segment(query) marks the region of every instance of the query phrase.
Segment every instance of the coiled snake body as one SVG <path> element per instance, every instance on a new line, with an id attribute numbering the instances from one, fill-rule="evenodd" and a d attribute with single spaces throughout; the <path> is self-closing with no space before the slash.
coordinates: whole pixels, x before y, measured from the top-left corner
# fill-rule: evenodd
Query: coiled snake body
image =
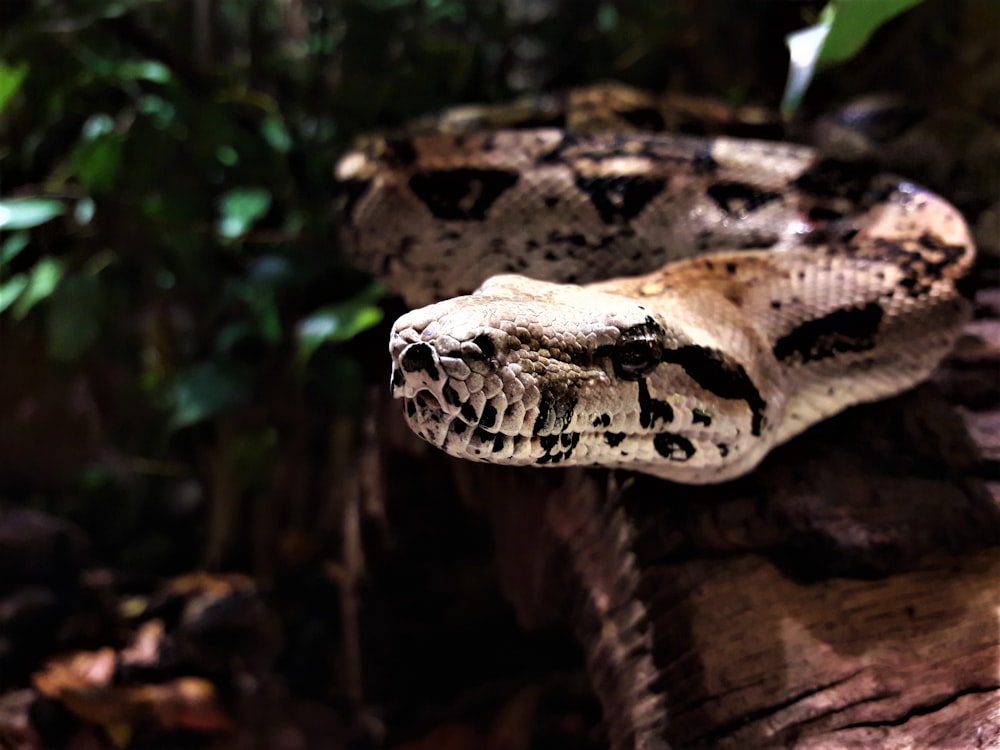
<path id="1" fill-rule="evenodd" d="M 852 404 L 888 397 L 925 379 L 948 351 L 969 311 L 955 285 L 969 270 L 975 255 L 968 228 L 957 210 L 939 196 L 906 181 L 822 160 L 811 148 L 789 144 L 640 133 L 573 133 L 556 127 L 377 139 L 344 157 L 337 169 L 345 195 L 345 240 L 350 252 L 414 305 L 426 305 L 399 318 L 391 332 L 392 393 L 403 400 L 407 422 L 418 435 L 452 455 L 480 461 L 539 466 L 597 465 L 626 468 L 689 484 L 719 482 L 749 472 L 776 445 Z"/>

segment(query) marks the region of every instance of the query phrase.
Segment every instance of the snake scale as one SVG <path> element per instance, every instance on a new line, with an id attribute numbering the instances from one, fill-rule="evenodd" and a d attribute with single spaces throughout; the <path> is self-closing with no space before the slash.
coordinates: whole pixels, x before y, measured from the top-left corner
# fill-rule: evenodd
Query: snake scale
<path id="1" fill-rule="evenodd" d="M 391 334 L 392 393 L 403 400 L 407 423 L 422 438 L 456 457 L 511 465 L 621 467 L 684 483 L 713 483 L 735 478 L 753 469 L 773 447 L 851 405 L 888 397 L 925 380 L 952 346 L 970 307 L 955 286 L 974 263 L 974 245 L 961 214 L 943 198 L 907 180 L 824 158 L 811 147 L 778 142 L 558 127 L 545 123 L 536 127 L 439 130 L 372 138 L 342 158 L 336 171 L 343 190 L 344 244 L 351 256 L 418 308 L 397 319 Z"/>

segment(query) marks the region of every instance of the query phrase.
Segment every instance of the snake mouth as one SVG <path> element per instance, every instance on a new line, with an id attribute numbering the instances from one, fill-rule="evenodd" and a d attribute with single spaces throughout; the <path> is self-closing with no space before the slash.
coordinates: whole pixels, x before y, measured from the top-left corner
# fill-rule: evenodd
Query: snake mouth
<path id="1" fill-rule="evenodd" d="M 421 389 L 413 397 L 402 397 L 405 418 L 411 429 L 424 440 L 454 456 L 477 460 L 492 461 L 509 460 L 529 455 L 531 450 L 531 437 L 517 434 L 506 434 L 496 422 L 492 407 L 488 404 L 478 416 L 469 403 L 457 409 L 441 403 L 433 392 L 427 389 Z"/>
<path id="2" fill-rule="evenodd" d="M 395 332 L 390 348 L 393 364 L 391 384 L 392 396 L 402 399 L 405 419 L 412 430 L 426 441 L 453 455 L 478 460 L 508 460 L 527 455 L 539 409 L 537 388 L 518 366 L 498 357 L 496 348 L 490 348 L 486 334 L 478 334 L 463 344 L 436 341 L 424 331 L 406 329 Z"/>

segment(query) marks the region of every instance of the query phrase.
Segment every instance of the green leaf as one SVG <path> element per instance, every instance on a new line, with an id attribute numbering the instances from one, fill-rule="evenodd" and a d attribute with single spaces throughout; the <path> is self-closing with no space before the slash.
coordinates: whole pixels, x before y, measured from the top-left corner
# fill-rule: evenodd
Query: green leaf
<path id="1" fill-rule="evenodd" d="M 100 332 L 99 310 L 100 296 L 100 285 L 96 275 L 80 275 L 65 279 L 53 295 L 48 306 L 47 331 L 48 354 L 57 361 L 72 361 L 78 359 L 96 340 Z"/>
<path id="2" fill-rule="evenodd" d="M 237 286 L 236 293 L 252 310 L 256 333 L 266 341 L 273 343 L 281 338 L 282 331 L 276 297 L 273 289 L 261 284 L 242 283 Z"/>
<path id="3" fill-rule="evenodd" d="M 296 329 L 296 336 L 298 344 L 298 361 L 303 365 L 309 360 L 318 347 L 325 343 L 336 343 L 346 341 L 363 331 L 379 323 L 383 316 L 383 311 L 374 303 L 382 295 L 382 289 L 376 285 L 372 285 L 352 299 L 320 309 L 300 321 Z"/>
<path id="4" fill-rule="evenodd" d="M 154 95 L 148 95 L 141 97 L 138 101 L 138 109 L 144 114 L 150 117 L 155 127 L 161 130 L 165 130 L 172 126 L 177 118 L 176 106 L 168 100 L 162 97 Z"/>
<path id="5" fill-rule="evenodd" d="M 73 153 L 72 162 L 81 186 L 86 193 L 104 193 L 112 188 L 117 178 L 122 156 L 123 140 L 115 134 L 108 135 L 98 135 L 89 140 L 80 143 Z"/>
<path id="6" fill-rule="evenodd" d="M 120 80 L 132 79 L 141 80 L 164 84 L 170 82 L 172 76 L 169 68 L 160 62 L 152 60 L 145 60 L 136 62 L 123 62 L 118 65 L 116 72 Z"/>
<path id="7" fill-rule="evenodd" d="M 12 65 L 6 63 L 0 62 L 0 113 L 2 113 L 6 106 L 14 96 L 20 88 L 29 70 L 28 63 L 20 63 Z"/>
<path id="8" fill-rule="evenodd" d="M 81 225 L 89 224 L 93 217 L 96 211 L 96 205 L 92 198 L 84 197 L 78 201 L 74 209 L 74 218 L 77 223 Z"/>
<path id="9" fill-rule="evenodd" d="M 0 268 L 12 261 L 28 244 L 30 235 L 25 231 L 19 231 L 11 234 L 0 245 Z"/>
<path id="10" fill-rule="evenodd" d="M 18 274 L 0 283 L 0 313 L 2 313 L 12 305 L 19 297 L 27 287 L 29 283 L 29 277 L 25 274 Z"/>
<path id="11" fill-rule="evenodd" d="M 894 17 L 924 1 L 923 0 L 832 0 L 823 9 L 817 24 L 789 35 L 786 39 L 790 54 L 790 69 L 781 107 L 786 116 L 791 114 L 798 106 L 816 71 L 850 59 L 866 44 L 874 31 Z"/>
<path id="12" fill-rule="evenodd" d="M 221 236 L 228 239 L 236 238 L 244 234 L 259 219 L 267 213 L 271 202 L 271 194 L 266 188 L 236 188 L 226 193 L 220 198 L 219 205 L 220 216 L 217 226 L 218 231 Z"/>
<path id="13" fill-rule="evenodd" d="M 83 139 L 88 141 L 97 139 L 103 136 L 114 132 L 114 121 L 111 116 L 102 113 L 91 116 L 84 124 L 82 128 L 82 135 Z"/>
<path id="14" fill-rule="evenodd" d="M 66 209 L 64 203 L 58 200 L 45 198 L 25 198 L 0 201 L 0 230 L 26 229 L 38 226 L 64 213 Z"/>
<path id="15" fill-rule="evenodd" d="M 215 340 L 215 352 L 221 355 L 226 356 L 232 354 L 233 350 L 241 341 L 255 337 L 258 333 L 257 327 L 249 321 L 240 321 L 226 325 L 220 329 Z"/>
<path id="16" fill-rule="evenodd" d="M 291 137 L 282 119 L 276 115 L 270 115 L 261 123 L 261 132 L 263 137 L 274 150 L 281 153 L 287 153 L 291 147 L 292 143 Z"/>
<path id="17" fill-rule="evenodd" d="M 239 376 L 234 370 L 213 362 L 206 362 L 192 367 L 178 374 L 173 383 L 171 390 L 172 412 L 170 419 L 170 427 L 175 430 L 201 422 L 237 407 L 248 400 L 250 390 L 245 378 Z"/>
<path id="18" fill-rule="evenodd" d="M 239 161 L 239 155 L 235 148 L 227 144 L 222 144 L 216 150 L 215 155 L 219 162 L 225 166 L 230 167 L 236 165 Z"/>
<path id="19" fill-rule="evenodd" d="M 38 303 L 50 297 L 55 290 L 63 276 L 64 270 L 62 265 L 58 260 L 51 258 L 43 258 L 28 273 L 28 283 L 15 302 L 12 311 L 16 318 L 21 319 Z"/>

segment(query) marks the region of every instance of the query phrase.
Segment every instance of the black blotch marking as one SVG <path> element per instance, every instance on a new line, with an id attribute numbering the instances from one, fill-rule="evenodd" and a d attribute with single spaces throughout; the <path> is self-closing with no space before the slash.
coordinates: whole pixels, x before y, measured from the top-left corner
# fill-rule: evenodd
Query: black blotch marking
<path id="1" fill-rule="evenodd" d="M 424 343 L 417 343 L 410 346 L 401 354 L 400 363 L 401 369 L 407 372 L 414 372 L 423 371 L 434 380 L 439 379 L 440 375 L 437 368 L 433 351 L 429 345 Z"/>
<path id="2" fill-rule="evenodd" d="M 729 452 L 729 448 L 728 444 L 724 443 L 718 443 L 716 446 L 719 451 L 721 457 L 724 458 L 728 456 Z"/>
<path id="3" fill-rule="evenodd" d="M 878 170 L 873 160 L 863 161 L 848 161 L 837 159 L 823 159 L 795 180 L 792 185 L 804 193 L 827 198 L 845 197 L 850 203 L 857 203 L 866 198 L 865 205 L 871 205 L 884 201 L 895 188 L 893 184 L 884 195 L 873 194 L 873 180 Z"/>
<path id="4" fill-rule="evenodd" d="M 560 202 L 560 198 L 557 196 L 546 196 L 544 199 L 544 203 L 547 208 L 552 208 L 556 206 Z"/>
<path id="5" fill-rule="evenodd" d="M 351 179 L 339 181 L 336 186 L 336 192 L 340 196 L 341 210 L 348 223 L 353 222 L 353 211 L 355 206 L 360 199 L 367 191 L 371 184 L 371 180 Z"/>
<path id="6" fill-rule="evenodd" d="M 394 166 L 403 167 L 408 167 L 416 163 L 418 156 L 417 152 L 411 140 L 404 138 L 386 138 L 384 141 L 386 149 L 381 158 L 386 162 Z"/>
<path id="7" fill-rule="evenodd" d="M 692 161 L 693 172 L 700 175 L 705 174 L 713 174 L 718 171 L 719 165 L 709 151 L 701 151 L 696 153 Z"/>
<path id="8" fill-rule="evenodd" d="M 688 461 L 696 452 L 695 446 L 687 439 L 680 435 L 664 432 L 654 436 L 653 444 L 656 451 L 663 457 L 673 461 L 684 462 Z"/>
<path id="9" fill-rule="evenodd" d="M 478 418 L 474 407 L 471 402 L 467 402 L 461 407 L 460 412 L 461 416 L 469 423 L 476 423 Z"/>
<path id="10" fill-rule="evenodd" d="M 662 362 L 678 365 L 702 388 L 722 398 L 746 401 L 752 412 L 751 433 L 756 436 L 761 435 L 764 413 L 768 404 L 763 399 L 742 365 L 732 360 L 718 350 L 697 346 L 686 346 L 675 349 L 664 350 Z"/>
<path id="11" fill-rule="evenodd" d="M 596 417 L 595 417 L 592 423 L 593 427 L 606 427 L 610 425 L 611 419 L 610 414 L 604 413 Z"/>
<path id="12" fill-rule="evenodd" d="M 537 164 L 543 164 L 558 163 L 564 161 L 564 151 L 572 148 L 579 143 L 579 139 L 577 135 L 571 132 L 566 131 L 561 134 L 560 142 L 553 147 L 550 151 L 540 155 L 536 161 Z"/>
<path id="13" fill-rule="evenodd" d="M 532 434 L 537 435 L 551 420 L 553 427 L 549 434 L 557 434 L 565 431 L 571 422 L 577 400 L 575 396 L 567 392 L 546 391 L 541 394 L 538 409 L 538 413 L 532 429 Z"/>
<path id="14" fill-rule="evenodd" d="M 728 275 L 735 275 L 737 271 L 737 264 L 732 262 L 728 262 L 730 263 L 726 263 L 725 268 Z"/>
<path id="15" fill-rule="evenodd" d="M 496 422 L 497 412 L 495 407 L 490 404 L 486 404 L 483 409 L 483 412 L 479 422 L 480 427 L 487 428 L 493 427 Z"/>
<path id="16" fill-rule="evenodd" d="M 496 349 L 493 341 L 487 334 L 480 334 L 472 339 L 472 343 L 480 350 L 485 358 L 493 359 L 496 355 Z"/>
<path id="17" fill-rule="evenodd" d="M 962 245 L 947 245 L 929 232 L 924 232 L 916 243 L 925 250 L 930 250 L 941 255 L 941 261 L 933 261 L 922 251 L 906 244 L 883 238 L 876 239 L 875 246 L 878 250 L 879 255 L 895 263 L 908 276 L 899 282 L 911 297 L 918 297 L 928 291 L 933 281 L 941 279 L 950 268 L 966 254 L 967 248 Z"/>
<path id="18" fill-rule="evenodd" d="M 813 206 L 808 210 L 807 215 L 808 220 L 812 222 L 821 223 L 836 221 L 843 218 L 843 214 L 837 210 L 822 206 Z"/>
<path id="19" fill-rule="evenodd" d="M 504 127 L 520 130 L 525 129 L 552 128 L 566 129 L 567 123 L 565 109 L 540 109 L 531 112 L 521 119 L 515 119 L 509 122 L 505 122 Z M 486 119 L 478 123 L 478 127 L 489 127 L 492 123 Z"/>
<path id="20" fill-rule="evenodd" d="M 442 388 L 442 395 L 446 403 L 452 406 L 457 406 L 462 402 L 457 392 L 451 385 L 446 383 Z"/>
<path id="21" fill-rule="evenodd" d="M 746 214 L 754 211 L 769 203 L 781 199 L 781 193 L 761 190 L 749 184 L 737 182 L 719 182 L 708 188 L 707 193 L 714 202 L 728 214 Z"/>
<path id="22" fill-rule="evenodd" d="M 872 302 L 860 308 L 850 308 L 836 310 L 818 319 L 807 321 L 780 338 L 774 344 L 773 355 L 782 362 L 798 358 L 803 363 L 829 358 L 841 352 L 860 352 L 870 350 L 875 346 L 875 338 L 884 314 L 883 308 L 879 304 Z"/>
<path id="23" fill-rule="evenodd" d="M 451 430 L 454 434 L 459 435 L 463 434 L 466 431 L 467 427 L 466 423 L 458 420 L 452 422 Z"/>
<path id="24" fill-rule="evenodd" d="M 673 409 L 668 402 L 651 398 L 645 379 L 639 379 L 638 384 L 638 400 L 640 411 L 639 418 L 640 424 L 643 428 L 648 429 L 655 426 L 657 420 L 662 420 L 665 424 L 673 421 L 674 416 Z"/>
<path id="25" fill-rule="evenodd" d="M 503 450 L 505 446 L 505 437 L 501 434 L 497 434 L 494 439 L 493 444 L 493 452 L 495 453 L 499 452 Z"/>
<path id="26" fill-rule="evenodd" d="M 577 176 L 575 181 L 577 186 L 587 194 L 604 224 L 625 223 L 636 217 L 652 199 L 664 191 L 667 183 L 662 179 L 652 179 L 635 175 L 626 175 L 613 177 L 600 177 L 592 178 Z"/>
<path id="27" fill-rule="evenodd" d="M 620 433 L 604 432 L 604 440 L 609 447 L 616 447 L 625 439 L 626 435 L 625 433 Z"/>
<path id="28" fill-rule="evenodd" d="M 548 245 L 560 244 L 561 243 L 572 245 L 576 247 L 585 247 L 588 243 L 586 237 L 580 233 L 562 233 L 558 231 L 551 231 L 546 237 L 546 241 Z"/>
<path id="29" fill-rule="evenodd" d="M 415 403 L 411 400 L 408 400 L 405 405 L 405 410 L 407 414 L 411 418 L 415 416 L 417 408 Z"/>
<path id="30" fill-rule="evenodd" d="M 405 376 L 401 368 L 392 368 L 391 385 L 394 388 L 398 388 L 403 386 L 405 382 Z"/>
<path id="31" fill-rule="evenodd" d="M 656 131 L 658 132 L 666 129 L 666 123 L 661 112 L 655 108 L 651 107 L 637 107 L 624 110 L 617 110 L 616 113 L 626 122 L 635 127 L 644 130 Z"/>
<path id="32" fill-rule="evenodd" d="M 579 442 L 580 433 L 564 433 L 560 435 L 547 435 L 539 438 L 539 445 L 545 453 L 536 460 L 536 464 L 540 465 L 549 464 L 557 464 L 571 457 Z"/>
<path id="33" fill-rule="evenodd" d="M 505 170 L 458 168 L 449 170 L 437 170 L 414 174 L 409 180 L 410 189 L 418 196 L 435 217 L 446 220 L 469 221 L 480 221 L 484 219 L 487 211 L 500 196 L 516 184 L 519 177 L 518 173 Z"/>
<path id="34" fill-rule="evenodd" d="M 485 445 L 489 445 L 492 452 L 495 435 L 481 428 L 476 428 L 473 433 L 473 439 Z"/>
<path id="35" fill-rule="evenodd" d="M 929 232 L 924 231 L 918 239 L 918 242 L 922 247 L 933 250 L 946 250 L 949 246 L 944 243 L 936 236 Z"/>
<path id="36" fill-rule="evenodd" d="M 410 235 L 401 236 L 397 249 L 397 258 L 404 260 L 417 245 L 416 237 Z"/>
<path id="37" fill-rule="evenodd" d="M 712 422 L 711 416 L 707 413 L 698 409 L 692 409 L 692 424 L 702 424 L 706 426 L 710 426 Z"/>
<path id="38" fill-rule="evenodd" d="M 780 310 L 782 307 L 782 302 L 774 300 L 776 301 L 770 301 L 770 307 L 775 310 Z"/>

